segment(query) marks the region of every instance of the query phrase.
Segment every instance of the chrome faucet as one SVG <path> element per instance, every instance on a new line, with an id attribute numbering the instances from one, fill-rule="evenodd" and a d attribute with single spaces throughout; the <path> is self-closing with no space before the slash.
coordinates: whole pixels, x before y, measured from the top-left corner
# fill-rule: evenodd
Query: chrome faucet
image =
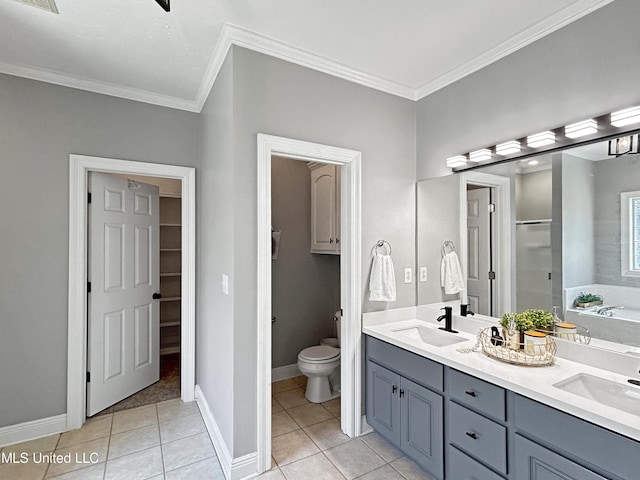
<path id="1" fill-rule="evenodd" d="M 452 306 L 446 306 L 441 310 L 445 310 L 445 314 L 438 317 L 437 320 L 439 322 L 445 319 L 445 327 L 439 327 L 439 329 L 452 333 L 457 333 L 459 332 L 452 329 Z"/>
<path id="2" fill-rule="evenodd" d="M 613 316 L 613 310 L 618 309 L 624 309 L 624 306 L 609 306 L 605 307 L 600 307 L 596 309 L 596 313 L 600 315 L 608 316 L 609 317 Z"/>

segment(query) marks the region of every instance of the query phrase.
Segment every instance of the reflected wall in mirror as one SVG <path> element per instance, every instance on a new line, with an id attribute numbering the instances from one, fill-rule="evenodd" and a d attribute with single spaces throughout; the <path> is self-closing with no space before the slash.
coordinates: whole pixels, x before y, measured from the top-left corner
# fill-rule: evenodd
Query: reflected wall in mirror
<path id="1" fill-rule="evenodd" d="M 623 351 L 640 354 L 640 298 L 640 158 L 638 154 L 610 155 L 608 140 L 533 158 L 492 165 L 446 177 L 419 182 L 417 190 L 418 226 L 417 252 L 418 268 L 428 264 L 435 282 L 418 283 L 418 303 L 422 304 L 467 298 L 447 295 L 438 289 L 439 271 L 433 271 L 439 260 L 438 234 L 451 236 L 461 248 L 469 301 L 481 313 L 499 317 L 505 312 L 536 308 L 550 310 L 556 304 L 565 320 L 588 328 L 599 346 L 620 349 L 610 342 L 628 345 Z M 495 203 L 495 188 L 484 189 L 463 178 L 477 172 L 509 179 L 510 208 L 507 225 L 497 226 L 495 216 L 501 213 L 497 204 L 495 214 L 479 209 L 488 225 L 488 249 L 479 240 L 481 230 L 462 217 L 474 212 L 476 197 L 489 197 L 489 203 Z M 589 310 L 576 308 L 575 299 L 582 292 L 603 296 L 603 303 Z M 508 260 L 501 263 L 496 257 L 500 237 L 510 243 L 511 253 Z M 501 295 L 500 281 L 505 275 L 512 276 L 502 295 L 511 297 L 509 302 L 498 302 L 493 297 Z M 473 283 L 477 278 L 483 282 L 482 299 L 475 300 Z M 464 204 L 467 214 L 455 216 L 444 212 L 456 212 Z"/>

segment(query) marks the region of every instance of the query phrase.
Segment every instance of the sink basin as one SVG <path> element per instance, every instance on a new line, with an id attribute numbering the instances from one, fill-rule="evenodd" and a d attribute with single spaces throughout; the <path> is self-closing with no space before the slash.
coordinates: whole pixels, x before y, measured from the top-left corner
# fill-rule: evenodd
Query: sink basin
<path id="1" fill-rule="evenodd" d="M 635 415 L 640 415 L 640 387 L 634 387 L 587 374 L 578 374 L 552 385 L 555 387 L 568 392 Z"/>
<path id="2" fill-rule="evenodd" d="M 435 328 L 429 328 L 421 326 L 414 326 L 393 331 L 406 337 L 423 342 L 432 346 L 442 347 L 469 340 L 456 334 L 449 333 Z"/>

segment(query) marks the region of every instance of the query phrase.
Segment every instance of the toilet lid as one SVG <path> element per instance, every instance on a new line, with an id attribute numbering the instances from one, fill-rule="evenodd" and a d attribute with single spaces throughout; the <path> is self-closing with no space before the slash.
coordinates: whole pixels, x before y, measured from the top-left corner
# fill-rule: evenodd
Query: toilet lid
<path id="1" fill-rule="evenodd" d="M 340 354 L 340 349 L 322 345 L 305 348 L 305 349 L 300 352 L 300 357 L 304 359 L 317 361 L 330 359 Z"/>

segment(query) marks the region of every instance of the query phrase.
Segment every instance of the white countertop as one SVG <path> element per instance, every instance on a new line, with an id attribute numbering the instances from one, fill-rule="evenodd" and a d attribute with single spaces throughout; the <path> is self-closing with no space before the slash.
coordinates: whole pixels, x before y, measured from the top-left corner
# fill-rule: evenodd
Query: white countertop
<path id="1" fill-rule="evenodd" d="M 430 328 L 441 326 L 434 321 L 441 312 L 420 307 L 411 307 L 380 312 L 363 314 L 363 333 L 505 388 L 519 394 L 636 440 L 640 441 L 640 415 L 635 415 L 562 390 L 552 385 L 578 374 L 583 373 L 613 381 L 626 386 L 628 377 L 623 375 L 556 356 L 554 364 L 550 366 L 528 367 L 504 363 L 486 356 L 481 350 L 475 352 L 463 353 L 458 350 L 475 346 L 477 329 L 490 324 L 482 320 L 454 316 L 453 326 L 467 341 L 443 347 L 435 347 L 421 341 L 393 331 L 418 325 Z"/>

